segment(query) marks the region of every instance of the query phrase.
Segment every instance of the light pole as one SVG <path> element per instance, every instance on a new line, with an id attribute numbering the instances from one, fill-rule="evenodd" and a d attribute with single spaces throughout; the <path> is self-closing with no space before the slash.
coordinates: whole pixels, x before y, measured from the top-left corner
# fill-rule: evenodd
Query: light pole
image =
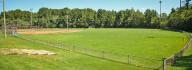
<path id="1" fill-rule="evenodd" d="M 3 8 L 4 20 L 4 37 L 7 38 L 7 31 L 6 26 L 6 22 L 5 9 L 5 0 L 3 0 Z"/>
<path id="2" fill-rule="evenodd" d="M 161 17 L 161 7 L 162 1 L 161 0 L 159 1 L 160 5 L 160 19 Z"/>
<path id="3" fill-rule="evenodd" d="M 186 0 L 187 11 L 189 9 L 189 5 L 191 0 Z"/>
<path id="4" fill-rule="evenodd" d="M 180 8 L 181 10 L 181 6 L 182 0 L 180 0 Z"/>
<path id="5" fill-rule="evenodd" d="M 68 15 L 66 16 L 67 20 L 67 31 L 68 29 L 68 17 L 69 19 Z"/>
<path id="6" fill-rule="evenodd" d="M 33 19 L 33 11 L 32 13 L 33 9 L 32 8 L 30 9 L 31 13 L 31 22 L 30 26 L 32 29 Z"/>

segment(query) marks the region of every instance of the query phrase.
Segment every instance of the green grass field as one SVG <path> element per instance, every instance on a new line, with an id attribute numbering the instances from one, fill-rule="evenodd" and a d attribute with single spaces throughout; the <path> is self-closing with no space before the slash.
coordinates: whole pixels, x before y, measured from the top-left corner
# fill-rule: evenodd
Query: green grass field
<path id="1" fill-rule="evenodd" d="M 185 37 L 182 33 L 167 31 L 155 29 L 85 29 L 87 30 L 82 30 L 82 32 L 70 33 L 56 34 L 36 35 L 22 35 L 26 38 L 45 40 L 46 42 L 46 40 L 55 42 L 56 41 L 60 41 L 67 45 L 75 45 L 77 46 L 90 48 L 98 50 L 104 50 L 108 52 L 116 53 L 124 55 L 128 55 L 128 54 L 140 56 L 147 57 L 157 58 L 160 59 L 164 57 L 168 57 L 182 48 L 185 43 L 183 40 L 183 37 Z M 168 51 L 171 50 L 173 51 Z"/>
<path id="2" fill-rule="evenodd" d="M 46 41 L 50 41 L 54 42 L 59 41 L 65 44 L 65 45 L 82 47 L 84 48 L 88 48 L 100 51 L 104 51 L 109 52 L 118 56 L 134 55 L 135 56 L 152 58 L 156 59 L 160 59 L 168 57 L 175 53 L 180 49 L 183 47 L 187 40 L 184 34 L 177 32 L 168 31 L 156 29 L 81 29 L 80 28 L 81 32 L 69 33 L 46 34 L 44 35 L 20 35 L 21 37 L 31 39 L 36 39 Z M 7 39 L 0 38 L 0 48 L 24 48 L 43 49 L 56 52 L 59 55 L 51 56 L 21 56 L 17 55 L 13 56 L 0 56 L 0 70 L 56 70 L 109 70 L 147 70 L 149 69 L 136 67 L 135 66 L 118 63 L 89 56 L 77 53 L 70 51 L 66 51 L 62 49 L 48 46 L 37 43 L 26 41 L 18 38 L 12 37 L 10 37 Z M 153 65 L 160 64 L 162 63 L 160 62 L 154 62 Z M 180 69 L 182 68 L 176 67 L 176 69 Z"/>

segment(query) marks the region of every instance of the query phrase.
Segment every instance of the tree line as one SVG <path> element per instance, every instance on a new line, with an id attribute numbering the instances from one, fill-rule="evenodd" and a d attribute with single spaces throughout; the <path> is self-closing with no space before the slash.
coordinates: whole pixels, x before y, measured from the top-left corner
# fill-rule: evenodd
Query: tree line
<path id="1" fill-rule="evenodd" d="M 28 11 L 23 11 L 19 9 L 7 11 L 6 13 L 7 25 L 11 25 L 15 24 L 19 26 L 30 26 L 31 14 L 34 14 L 32 15 L 33 21 L 32 26 L 40 26 L 46 28 L 66 28 L 68 24 L 69 28 L 165 28 L 176 29 L 181 30 L 192 31 L 192 7 L 191 5 L 187 5 L 180 8 L 176 8 L 176 9 L 173 8 L 170 14 L 162 13 L 160 18 L 160 15 L 156 10 L 148 9 L 143 12 L 133 9 L 129 9 L 117 11 L 111 10 L 99 9 L 96 11 L 92 9 L 88 8 L 82 9 L 77 8 L 71 9 L 67 8 L 59 9 L 52 9 L 44 7 L 39 9 L 40 10 L 36 13 Z M 3 11 L 0 16 L 0 26 L 2 26 L 3 18 Z"/>

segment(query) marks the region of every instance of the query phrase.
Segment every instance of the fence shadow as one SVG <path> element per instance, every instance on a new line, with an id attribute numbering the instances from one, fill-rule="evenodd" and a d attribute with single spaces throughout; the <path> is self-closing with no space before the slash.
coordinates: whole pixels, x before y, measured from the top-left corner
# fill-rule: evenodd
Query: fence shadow
<path id="1" fill-rule="evenodd" d="M 190 56 L 185 56 L 178 58 L 177 57 L 177 62 L 172 66 L 178 67 L 182 67 L 186 69 L 187 70 L 192 70 L 192 55 L 188 55 Z"/>

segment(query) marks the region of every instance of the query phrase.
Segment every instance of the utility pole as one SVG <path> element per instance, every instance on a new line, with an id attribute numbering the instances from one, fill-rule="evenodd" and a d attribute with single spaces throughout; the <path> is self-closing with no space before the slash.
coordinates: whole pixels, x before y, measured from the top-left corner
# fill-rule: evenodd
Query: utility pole
<path id="1" fill-rule="evenodd" d="M 160 5 L 160 19 L 161 17 L 161 7 L 162 1 L 161 0 L 159 1 Z"/>
<path id="2" fill-rule="evenodd" d="M 32 13 L 33 9 L 32 8 L 30 9 L 31 13 L 31 21 L 30 26 L 32 29 L 33 21 L 33 11 Z"/>
<path id="3" fill-rule="evenodd" d="M 182 0 L 180 0 L 180 10 L 181 8 L 182 4 L 181 6 Z"/>
<path id="4" fill-rule="evenodd" d="M 160 5 L 160 15 L 159 20 L 159 24 L 161 24 L 162 18 L 161 7 L 162 1 L 161 0 L 159 1 Z M 159 27 L 160 27 L 160 26 L 159 25 Z"/>
<path id="5" fill-rule="evenodd" d="M 5 9 L 5 0 L 3 0 L 3 8 L 4 20 L 4 37 L 7 38 L 7 33 L 6 22 Z"/>
<path id="6" fill-rule="evenodd" d="M 66 16 L 67 18 L 67 30 L 68 28 L 68 15 Z"/>
<path id="7" fill-rule="evenodd" d="M 188 10 L 189 9 L 189 5 L 191 0 L 186 0 L 186 5 Z"/>
<path id="8" fill-rule="evenodd" d="M 179 11 L 181 15 L 182 4 L 182 0 L 180 0 L 180 8 Z"/>
<path id="9" fill-rule="evenodd" d="M 50 21 L 51 17 L 50 19 L 51 14 L 51 10 L 48 10 L 48 20 L 46 26 L 48 29 L 48 24 L 50 24 Z"/>

